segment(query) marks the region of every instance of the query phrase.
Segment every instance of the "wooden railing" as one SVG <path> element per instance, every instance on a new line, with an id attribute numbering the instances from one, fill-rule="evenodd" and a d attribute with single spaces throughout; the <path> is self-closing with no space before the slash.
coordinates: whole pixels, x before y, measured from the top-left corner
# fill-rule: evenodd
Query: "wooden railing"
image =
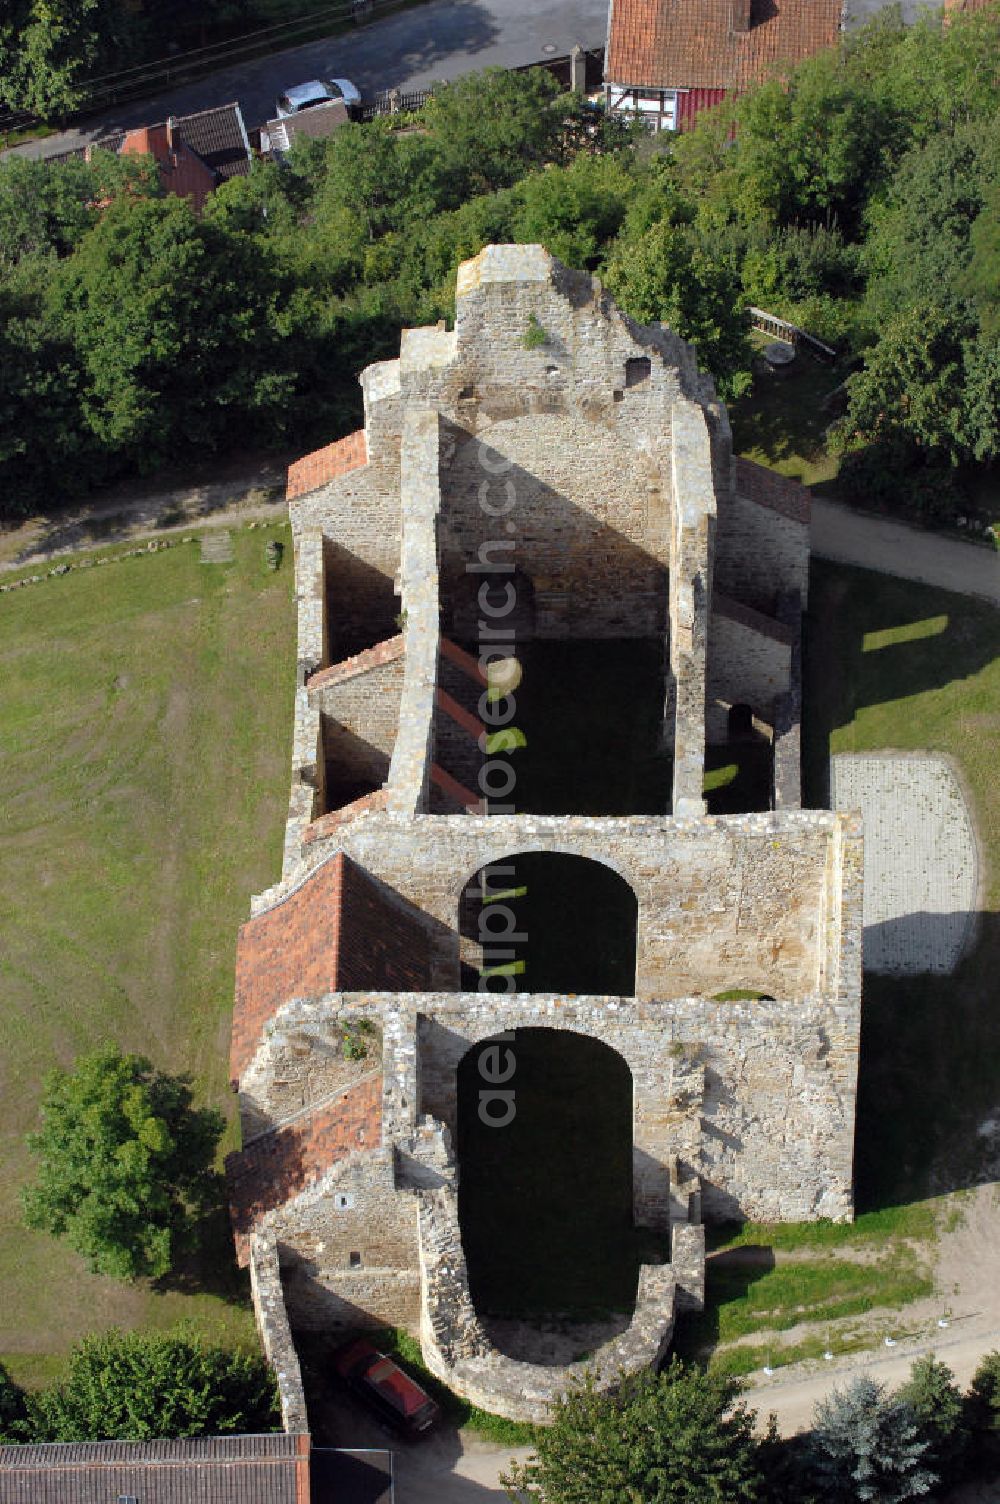
<path id="1" fill-rule="evenodd" d="M 801 340 L 805 342 L 827 359 L 836 361 L 837 351 L 799 327 L 764 310 L 751 306 L 748 310 L 753 327 L 796 346 Z"/>

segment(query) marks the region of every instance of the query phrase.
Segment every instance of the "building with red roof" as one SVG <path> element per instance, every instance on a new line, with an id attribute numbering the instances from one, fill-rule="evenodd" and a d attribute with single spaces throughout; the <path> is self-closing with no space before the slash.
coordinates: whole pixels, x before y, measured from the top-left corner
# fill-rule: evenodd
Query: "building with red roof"
<path id="1" fill-rule="evenodd" d="M 610 108 L 638 112 L 654 129 L 682 129 L 691 124 L 699 111 L 720 103 L 727 95 L 737 94 L 837 43 L 844 23 L 843 0 L 610 0 L 605 76 L 606 94 Z"/>

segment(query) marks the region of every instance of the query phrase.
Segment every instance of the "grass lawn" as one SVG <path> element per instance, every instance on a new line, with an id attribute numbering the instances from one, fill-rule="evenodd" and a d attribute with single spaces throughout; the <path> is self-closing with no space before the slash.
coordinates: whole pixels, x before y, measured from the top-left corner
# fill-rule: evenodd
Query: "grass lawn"
<path id="1" fill-rule="evenodd" d="M 839 365 L 827 365 L 803 351 L 785 374 L 757 373 L 750 393 L 729 406 L 735 453 L 828 493 L 837 474 L 839 461 L 826 451 L 826 430 L 837 414 L 823 409 L 823 400 L 843 382 L 847 371 Z"/>
<path id="2" fill-rule="evenodd" d="M 160 1066 L 192 1073 L 199 1098 L 234 1112 L 226 1078 L 236 932 L 251 895 L 277 876 L 285 811 L 294 650 L 291 557 L 276 575 L 264 569 L 264 542 L 286 529 L 234 530 L 235 562 L 202 565 L 197 543 L 44 581 L 0 598 L 3 677 L 0 692 L 0 974 L 0 1306 L 4 1315 L 1 1357 L 23 1381 L 45 1380 L 74 1339 L 108 1325 L 164 1327 L 184 1317 L 221 1336 L 250 1338 L 253 1328 L 245 1291 L 233 1274 L 229 1243 L 220 1227 L 210 1254 L 166 1291 L 87 1275 L 81 1261 L 58 1242 L 20 1226 L 17 1191 L 30 1168 L 22 1137 L 34 1121 L 43 1074 L 106 1039 L 146 1053 Z"/>

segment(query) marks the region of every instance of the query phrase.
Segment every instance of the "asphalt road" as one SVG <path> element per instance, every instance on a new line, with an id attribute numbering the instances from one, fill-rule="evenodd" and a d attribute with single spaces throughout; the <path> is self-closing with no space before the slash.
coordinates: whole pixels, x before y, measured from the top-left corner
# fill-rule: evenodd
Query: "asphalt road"
<path id="1" fill-rule="evenodd" d="M 14 148 L 20 155 L 44 157 L 66 151 L 117 128 L 130 128 L 238 100 L 250 130 L 273 116 L 275 96 L 289 86 L 319 77 L 347 77 L 366 94 L 394 88 L 418 89 L 491 66 L 514 67 L 568 54 L 576 44 L 590 50 L 606 43 L 608 0 L 434 0 L 428 4 L 403 11 L 335 37 L 310 43 L 212 73 L 197 81 L 148 99 L 121 105 L 74 129 Z"/>

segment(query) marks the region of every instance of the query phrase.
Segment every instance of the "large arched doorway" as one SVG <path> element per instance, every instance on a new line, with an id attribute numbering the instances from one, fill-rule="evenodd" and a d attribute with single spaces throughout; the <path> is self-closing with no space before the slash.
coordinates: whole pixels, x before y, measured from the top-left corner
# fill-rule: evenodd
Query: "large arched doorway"
<path id="1" fill-rule="evenodd" d="M 475 1045 L 458 1067 L 459 1214 L 472 1298 L 483 1317 L 532 1319 L 547 1313 L 578 1315 L 633 1311 L 640 1259 L 633 1221 L 632 1168 L 633 1083 L 628 1064 L 616 1051 L 599 1040 L 566 1030 L 520 1028 Z"/>
<path id="2" fill-rule="evenodd" d="M 576 855 L 537 851 L 507 856 L 477 871 L 462 895 L 459 918 L 464 960 L 463 987 L 471 990 L 613 996 L 633 996 L 635 991 L 638 903 L 627 881 L 602 863 Z"/>

